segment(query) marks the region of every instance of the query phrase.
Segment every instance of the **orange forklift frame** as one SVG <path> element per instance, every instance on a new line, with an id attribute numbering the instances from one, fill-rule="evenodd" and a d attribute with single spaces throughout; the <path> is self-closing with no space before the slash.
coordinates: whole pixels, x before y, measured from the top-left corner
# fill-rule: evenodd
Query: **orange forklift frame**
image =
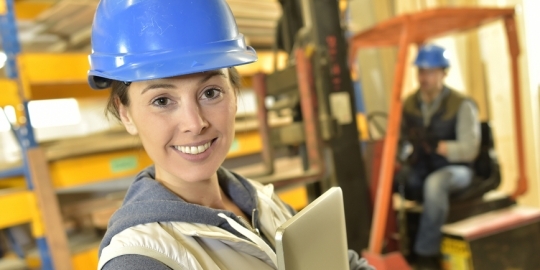
<path id="1" fill-rule="evenodd" d="M 438 8 L 411 14 L 401 15 L 380 23 L 369 29 L 356 34 L 350 40 L 350 64 L 354 59 L 356 53 L 359 49 L 386 46 L 398 46 L 398 56 L 390 102 L 390 108 L 379 176 L 379 182 L 375 204 L 375 210 L 371 230 L 369 249 L 364 255 L 372 259 L 374 263 L 380 261 L 380 269 L 393 269 L 388 267 L 396 264 L 390 262 L 391 255 L 387 257 L 386 261 L 381 257 L 382 246 L 391 196 L 391 190 L 402 109 L 401 95 L 409 45 L 414 43 L 421 44 L 431 38 L 438 37 L 448 34 L 470 30 L 500 19 L 504 20 L 511 62 L 514 114 L 516 134 L 517 160 L 519 172 L 516 188 L 511 196 L 512 200 L 524 194 L 528 190 L 523 143 L 520 89 L 518 58 L 520 51 L 516 28 L 514 13 L 514 8 Z"/>

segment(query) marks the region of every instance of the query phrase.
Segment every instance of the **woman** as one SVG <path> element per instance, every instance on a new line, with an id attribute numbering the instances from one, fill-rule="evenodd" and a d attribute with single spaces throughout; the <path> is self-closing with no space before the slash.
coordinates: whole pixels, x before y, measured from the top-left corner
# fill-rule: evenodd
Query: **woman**
<path id="1" fill-rule="evenodd" d="M 92 32 L 92 53 L 89 58 L 91 67 L 88 76 L 89 84 L 96 89 L 112 88 L 108 106 L 109 111 L 120 120 L 130 134 L 139 136 L 154 165 L 140 172 L 126 195 L 123 205 L 110 220 L 109 227 L 100 247 L 99 269 L 276 269 L 273 235 L 277 227 L 293 215 L 293 211 L 274 194 L 272 185 L 263 186 L 220 167 L 225 158 L 234 137 L 234 125 L 236 109 L 236 92 L 239 87 L 239 76 L 234 66 L 255 62 L 257 57 L 253 49 L 246 46 L 242 35 L 238 33 L 232 13 L 224 0 L 171 1 L 155 0 L 139 0 L 123 1 L 101 0 L 95 15 Z M 365 263 L 352 254 L 351 261 L 352 269 L 358 269 Z"/>

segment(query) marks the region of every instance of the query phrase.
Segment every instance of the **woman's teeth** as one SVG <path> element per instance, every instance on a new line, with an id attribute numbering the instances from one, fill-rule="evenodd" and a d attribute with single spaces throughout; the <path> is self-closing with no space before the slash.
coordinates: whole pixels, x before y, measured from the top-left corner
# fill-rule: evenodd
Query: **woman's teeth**
<path id="1" fill-rule="evenodd" d="M 175 146 L 176 149 L 183 153 L 195 155 L 195 154 L 199 154 L 204 152 L 210 147 L 211 143 L 212 142 L 205 143 L 207 144 L 196 146 Z"/>

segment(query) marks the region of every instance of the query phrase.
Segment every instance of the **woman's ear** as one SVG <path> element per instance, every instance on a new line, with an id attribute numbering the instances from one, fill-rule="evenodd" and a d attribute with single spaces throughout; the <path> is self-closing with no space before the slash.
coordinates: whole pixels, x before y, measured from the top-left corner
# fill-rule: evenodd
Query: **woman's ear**
<path id="1" fill-rule="evenodd" d="M 121 103 L 118 97 L 116 99 L 115 97 L 116 108 L 117 106 L 120 118 L 120 119 L 126 129 L 126 131 L 132 135 L 136 135 L 139 133 L 138 132 L 137 128 L 129 111 L 129 108 Z"/>

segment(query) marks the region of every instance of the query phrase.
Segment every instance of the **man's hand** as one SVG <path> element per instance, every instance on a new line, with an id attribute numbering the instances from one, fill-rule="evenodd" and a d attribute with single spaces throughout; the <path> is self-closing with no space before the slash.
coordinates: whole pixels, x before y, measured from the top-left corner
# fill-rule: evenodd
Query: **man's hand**
<path id="1" fill-rule="evenodd" d="M 444 141 L 439 141 L 436 152 L 438 154 L 445 157 L 447 156 L 448 149 L 447 147 L 447 143 Z"/>
<path id="2" fill-rule="evenodd" d="M 425 134 L 422 142 L 425 152 L 429 154 L 434 153 L 438 153 L 437 150 L 440 141 L 437 135 L 429 129 L 425 130 Z"/>

